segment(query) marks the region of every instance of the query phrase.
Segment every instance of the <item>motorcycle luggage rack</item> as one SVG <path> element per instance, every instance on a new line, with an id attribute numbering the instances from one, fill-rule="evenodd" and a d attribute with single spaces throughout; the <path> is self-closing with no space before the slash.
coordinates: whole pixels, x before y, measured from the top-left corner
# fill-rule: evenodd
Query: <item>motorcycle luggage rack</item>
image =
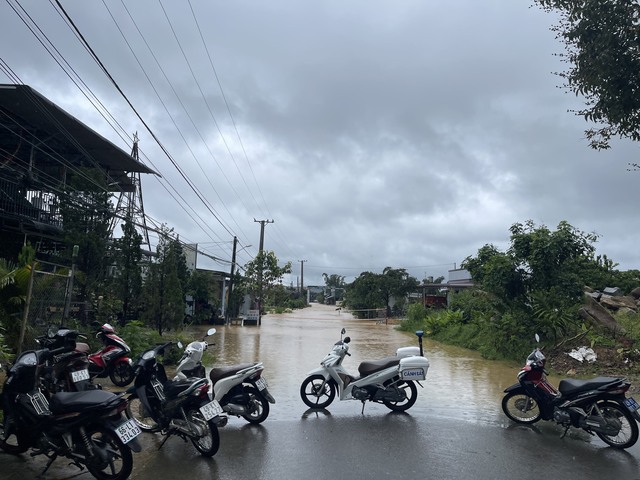
<path id="1" fill-rule="evenodd" d="M 156 379 L 155 378 L 151 380 L 151 384 L 154 390 L 157 397 L 160 401 L 165 401 L 165 397 L 163 385 Z"/>
<path id="2" fill-rule="evenodd" d="M 32 395 L 27 393 L 32 405 L 36 412 L 39 416 L 52 415 L 49 409 L 49 405 L 48 401 L 45 396 L 40 391 Z"/>

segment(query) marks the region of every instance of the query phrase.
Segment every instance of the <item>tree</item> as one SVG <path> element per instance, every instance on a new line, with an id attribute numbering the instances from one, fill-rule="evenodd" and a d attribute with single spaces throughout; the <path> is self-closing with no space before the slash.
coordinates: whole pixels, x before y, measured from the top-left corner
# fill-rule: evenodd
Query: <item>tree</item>
<path id="1" fill-rule="evenodd" d="M 361 309 L 367 309 L 386 308 L 388 316 L 391 314 L 391 299 L 394 298 L 399 304 L 403 301 L 407 294 L 416 289 L 418 282 L 414 277 L 409 276 L 405 269 L 394 269 L 390 267 L 386 267 L 382 274 L 378 274 L 370 272 L 363 272 L 347 288 L 345 299 L 346 304 L 352 309 L 356 310 Z"/>
<path id="2" fill-rule="evenodd" d="M 261 251 L 254 259 L 246 264 L 244 268 L 245 274 L 242 280 L 245 289 L 259 302 L 270 293 L 271 290 L 277 286 L 284 275 L 291 273 L 291 262 L 287 262 L 283 267 L 278 267 L 278 259 L 273 251 Z"/>
<path id="3" fill-rule="evenodd" d="M 139 300 L 142 287 L 141 261 L 142 257 L 141 249 L 142 239 L 142 235 L 137 232 L 129 214 L 122 226 L 123 236 L 113 241 L 113 258 L 116 270 L 112 287 L 115 294 L 122 302 L 122 310 L 121 325 L 123 325 L 134 309 Z"/>
<path id="4" fill-rule="evenodd" d="M 382 274 L 379 288 L 387 310 L 387 316 L 391 315 L 391 309 L 390 302 L 393 297 L 399 306 L 405 298 L 410 292 L 415 291 L 419 283 L 416 278 L 410 276 L 405 269 L 394 269 L 390 267 L 386 267 Z"/>
<path id="5" fill-rule="evenodd" d="M 523 318 L 533 317 L 541 328 L 540 332 L 555 337 L 566 332 L 577 319 L 577 306 L 582 302 L 585 280 L 598 270 L 604 268 L 594 255 L 597 235 L 580 231 L 564 221 L 560 222 L 556 230 L 552 231 L 543 225 L 537 227 L 531 220 L 523 224 L 517 223 L 511 226 L 510 246 L 506 253 L 491 245 L 486 245 L 479 250 L 476 257 L 468 257 L 462 263 L 482 289 L 492 294 L 500 303 L 503 312 L 521 312 Z"/>
<path id="6" fill-rule="evenodd" d="M 74 244 L 79 246 L 78 256 L 76 263 L 79 271 L 76 276 L 76 284 L 81 292 L 81 298 L 86 299 L 99 288 L 98 286 L 106 277 L 106 273 L 108 244 L 110 240 L 110 222 L 112 215 L 113 206 L 109 200 L 109 194 L 104 181 L 94 170 L 86 169 L 70 178 L 64 201 L 60 204 L 60 210 L 63 218 L 65 241 L 68 247 L 68 256 L 70 260 Z"/>
<path id="7" fill-rule="evenodd" d="M 214 277 L 214 272 L 208 271 L 196 270 L 190 275 L 188 292 L 193 298 L 195 309 L 195 313 L 201 317 L 207 307 L 211 307 L 215 311 L 219 306 L 220 291 L 218 285 Z M 205 312 L 209 315 L 208 320 L 212 312 Z"/>
<path id="8" fill-rule="evenodd" d="M 328 275 L 327 273 L 323 273 L 322 275 L 325 282 L 326 287 L 331 288 L 345 288 L 345 276 L 342 276 L 335 274 Z"/>
<path id="9" fill-rule="evenodd" d="M 533 0 L 547 12 L 559 12 L 560 22 L 551 29 L 565 42 L 566 54 L 560 55 L 570 66 L 568 70 L 559 74 L 565 81 L 565 88 L 585 98 L 586 108 L 574 112 L 597 126 L 584 131 L 593 149 L 608 149 L 611 137 L 629 138 L 635 141 L 640 140 L 640 37 L 640 6 L 637 0 Z"/>
<path id="10" fill-rule="evenodd" d="M 182 250 L 176 248 L 175 241 L 168 236 L 172 232 L 163 226 L 157 249 L 157 260 L 150 265 L 148 275 L 144 285 L 143 291 L 145 306 L 143 310 L 143 319 L 150 325 L 156 328 L 160 336 L 166 329 L 179 327 L 183 319 L 185 308 L 184 291 L 179 278 L 179 266 L 184 259 L 179 258 L 179 254 Z"/>

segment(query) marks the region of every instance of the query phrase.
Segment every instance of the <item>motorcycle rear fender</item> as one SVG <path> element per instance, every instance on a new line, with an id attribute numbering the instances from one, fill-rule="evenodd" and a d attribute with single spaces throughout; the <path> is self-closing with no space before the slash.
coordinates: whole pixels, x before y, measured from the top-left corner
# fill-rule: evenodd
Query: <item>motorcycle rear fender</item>
<path id="1" fill-rule="evenodd" d="M 127 419 L 120 416 L 120 418 L 116 420 L 107 420 L 103 423 L 106 427 L 115 432 L 118 427 L 127 421 Z M 137 437 L 125 444 L 128 447 L 134 452 L 138 453 L 142 451 L 141 445 Z"/>

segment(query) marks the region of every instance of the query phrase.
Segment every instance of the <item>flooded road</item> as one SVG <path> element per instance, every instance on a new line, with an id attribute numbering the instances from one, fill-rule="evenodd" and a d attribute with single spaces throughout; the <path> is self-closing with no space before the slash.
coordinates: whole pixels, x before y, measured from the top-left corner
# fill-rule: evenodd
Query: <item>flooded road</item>
<path id="1" fill-rule="evenodd" d="M 214 366 L 263 361 L 270 391 L 276 400 L 265 423 L 250 426 L 244 419 L 230 417 L 228 424 L 220 430 L 221 448 L 213 458 L 201 457 L 191 445 L 173 436 L 161 449 L 162 436 L 143 434 L 140 438 L 144 451 L 135 455 L 132 479 L 143 480 L 183 477 L 214 478 L 219 480 L 288 479 L 315 477 L 336 478 L 358 476 L 391 479 L 435 478 L 442 480 L 533 478 L 578 478 L 583 479 L 620 478 L 640 480 L 640 443 L 625 451 L 609 448 L 598 439 L 574 428 L 562 439 L 563 429 L 546 421 L 528 427 L 512 424 L 502 413 L 500 405 L 504 389 L 513 383 L 521 364 L 489 361 L 470 351 L 424 340 L 424 353 L 431 364 L 415 405 L 403 414 L 391 412 L 383 405 L 366 402 L 363 415 L 361 401 L 335 401 L 325 410 L 309 410 L 299 397 L 299 388 L 307 373 L 316 368 L 345 328 L 351 338 L 350 353 L 342 365 L 354 375 L 360 362 L 393 355 L 398 347 L 418 345 L 416 334 L 370 320 L 358 320 L 332 307 L 314 304 L 308 308 L 288 314 L 264 316 L 261 326 L 219 326 L 209 349 L 217 358 Z M 0 454 L 0 469 L 4 478 L 15 480 L 34 478 L 42 472 L 46 458 Z M 59 458 L 47 474 L 47 479 L 92 478 L 87 472 L 79 472 Z M 207 326 L 194 327 L 193 338 L 198 338 Z"/>
<path id="2" fill-rule="evenodd" d="M 217 356 L 216 366 L 262 360 L 265 366 L 264 372 L 277 403 L 272 406 L 270 419 L 290 419 L 297 414 L 302 414 L 306 408 L 299 396 L 300 385 L 309 371 L 316 368 L 335 342 L 340 340 L 340 331 L 344 327 L 351 338 L 350 349 L 351 356 L 345 359 L 343 365 L 348 372 L 357 375 L 357 368 L 360 362 L 395 354 L 397 347 L 418 346 L 418 339 L 414 333 L 398 331 L 394 325 L 379 324 L 374 320 L 359 320 L 333 307 L 313 303 L 311 307 L 288 314 L 264 316 L 260 327 L 250 326 L 221 326 L 212 338 L 216 345 L 209 348 Z M 424 415 L 434 415 L 482 423 L 501 423 L 505 420 L 500 407 L 503 389 L 514 383 L 520 365 L 484 360 L 475 352 L 433 342 L 425 338 L 423 342 L 424 353 L 430 363 L 426 381 L 422 382 L 424 389 L 418 388 L 418 400 L 409 412 Z M 327 409 L 333 411 L 341 407 L 350 412 L 361 412 L 360 401 L 336 401 Z M 371 410 L 389 411 L 385 406 L 367 402 L 365 413 Z"/>

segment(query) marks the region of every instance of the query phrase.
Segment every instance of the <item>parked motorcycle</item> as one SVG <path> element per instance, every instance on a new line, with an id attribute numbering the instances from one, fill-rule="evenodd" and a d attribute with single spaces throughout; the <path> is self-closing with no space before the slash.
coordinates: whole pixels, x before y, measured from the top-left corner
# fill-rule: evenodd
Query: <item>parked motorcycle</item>
<path id="1" fill-rule="evenodd" d="M 61 326 L 51 325 L 46 334 L 35 338 L 39 346 L 52 350 L 63 348 L 64 352 L 47 359 L 42 370 L 42 379 L 44 390 L 50 394 L 64 391 L 69 392 L 74 391 L 93 390 L 101 387 L 92 383 L 89 371 L 89 360 L 82 346 L 77 351 L 77 339 L 83 337 L 78 331 Z"/>
<path id="2" fill-rule="evenodd" d="M 310 372 L 300 387 L 300 394 L 303 401 L 308 407 L 315 409 L 323 409 L 329 406 L 335 398 L 337 392 L 339 400 L 361 400 L 363 412 L 365 401 L 381 403 L 393 411 L 405 411 L 414 405 L 417 399 L 417 388 L 414 384 L 425 379 L 430 364 L 423 354 L 422 340 L 423 332 L 418 330 L 419 347 L 406 347 L 398 348 L 395 355 L 376 360 L 361 362 L 358 368 L 360 376 L 354 376 L 348 373 L 342 365 L 345 356 L 350 355 L 349 350 L 350 337 L 342 338 L 346 331 L 343 327 L 340 341 L 335 343 L 331 350 L 322 361 L 320 367 Z"/>
<path id="3" fill-rule="evenodd" d="M 637 442 L 639 434 L 638 421 L 640 422 L 639 405 L 634 398 L 625 396 L 631 384 L 623 378 L 613 377 L 599 377 L 588 380 L 566 379 L 561 380 L 557 389 L 547 381 L 546 372 L 544 368 L 546 359 L 541 349 L 537 348 L 526 358 L 526 363 L 517 375 L 518 383 L 507 388 L 502 403 L 502 408 L 507 417 L 518 424 L 533 424 L 541 419 L 555 422 L 565 427 L 563 438 L 571 427 L 579 428 L 599 438 L 612 447 L 622 449 L 631 447 Z M 536 333 L 536 342 L 540 340 Z"/>
<path id="4" fill-rule="evenodd" d="M 161 432 L 165 437 L 159 448 L 163 446 L 170 436 L 177 435 L 185 440 L 189 439 L 197 450 L 204 456 L 212 456 L 218 451 L 220 442 L 217 422 L 222 410 L 218 402 L 209 398 L 208 393 L 209 386 L 206 379 L 200 378 L 168 381 L 164 365 L 158 361 L 158 355 L 164 355 L 165 350 L 174 345 L 174 342 L 166 342 L 146 351 L 141 355 L 135 368 L 135 384 L 127 390 L 129 404 L 127 408 L 127 416 L 135 421 L 141 430 L 149 432 Z"/>
<path id="5" fill-rule="evenodd" d="M 216 328 L 210 328 L 200 341 L 193 341 L 186 346 L 183 354 L 178 363 L 176 370 L 174 380 L 184 380 L 188 378 L 206 378 L 206 373 L 205 368 L 202 364 L 201 360 L 204 352 L 209 346 L 214 345 L 213 343 L 209 344 L 205 341 L 207 337 L 216 334 Z"/>
<path id="6" fill-rule="evenodd" d="M 262 423 L 268 416 L 270 412 L 269 403 L 275 403 L 275 399 L 268 390 L 268 384 L 266 379 L 262 374 L 265 366 L 260 362 L 213 367 L 209 375 L 212 387 L 212 396 L 218 402 L 226 414 L 243 418 L 253 424 Z M 206 337 L 216 334 L 216 328 L 212 328 L 207 331 L 207 335 L 200 341 L 192 342 L 185 348 L 185 352 L 176 369 L 176 379 L 180 379 L 196 377 L 205 378 L 205 369 L 201 362 L 203 353 L 210 344 L 205 341 Z M 217 425 L 224 426 L 227 418 L 225 415 Z"/>
<path id="7" fill-rule="evenodd" d="M 96 335 L 102 342 L 104 346 L 102 349 L 90 355 L 88 345 L 84 343 L 77 343 L 77 350 L 88 355 L 89 363 L 89 373 L 92 379 L 96 377 L 101 378 L 109 377 L 112 383 L 120 387 L 128 386 L 134 379 L 134 373 L 133 362 L 129 357 L 131 350 L 124 340 L 117 335 L 113 327 L 110 324 L 106 323 L 99 327 Z"/>
<path id="8" fill-rule="evenodd" d="M 46 349 L 24 351 L 9 370 L 1 395 L 1 402 L 3 417 L 0 434 L 0 449 L 10 454 L 19 454 L 33 448 L 32 456 L 43 454 L 49 458 L 44 470 L 43 475 L 58 456 L 65 457 L 81 470 L 85 468 L 96 478 L 103 480 L 124 480 L 131 474 L 133 465 L 132 450 L 137 452 L 141 450 L 137 437 L 140 431 L 135 422 L 126 420 L 122 414 L 128 404 L 125 398 L 102 390 L 75 392 L 59 392 L 47 397 L 40 386 L 42 371 L 48 361 L 55 355 L 60 355 L 69 351 L 68 346 L 57 349 Z"/>

